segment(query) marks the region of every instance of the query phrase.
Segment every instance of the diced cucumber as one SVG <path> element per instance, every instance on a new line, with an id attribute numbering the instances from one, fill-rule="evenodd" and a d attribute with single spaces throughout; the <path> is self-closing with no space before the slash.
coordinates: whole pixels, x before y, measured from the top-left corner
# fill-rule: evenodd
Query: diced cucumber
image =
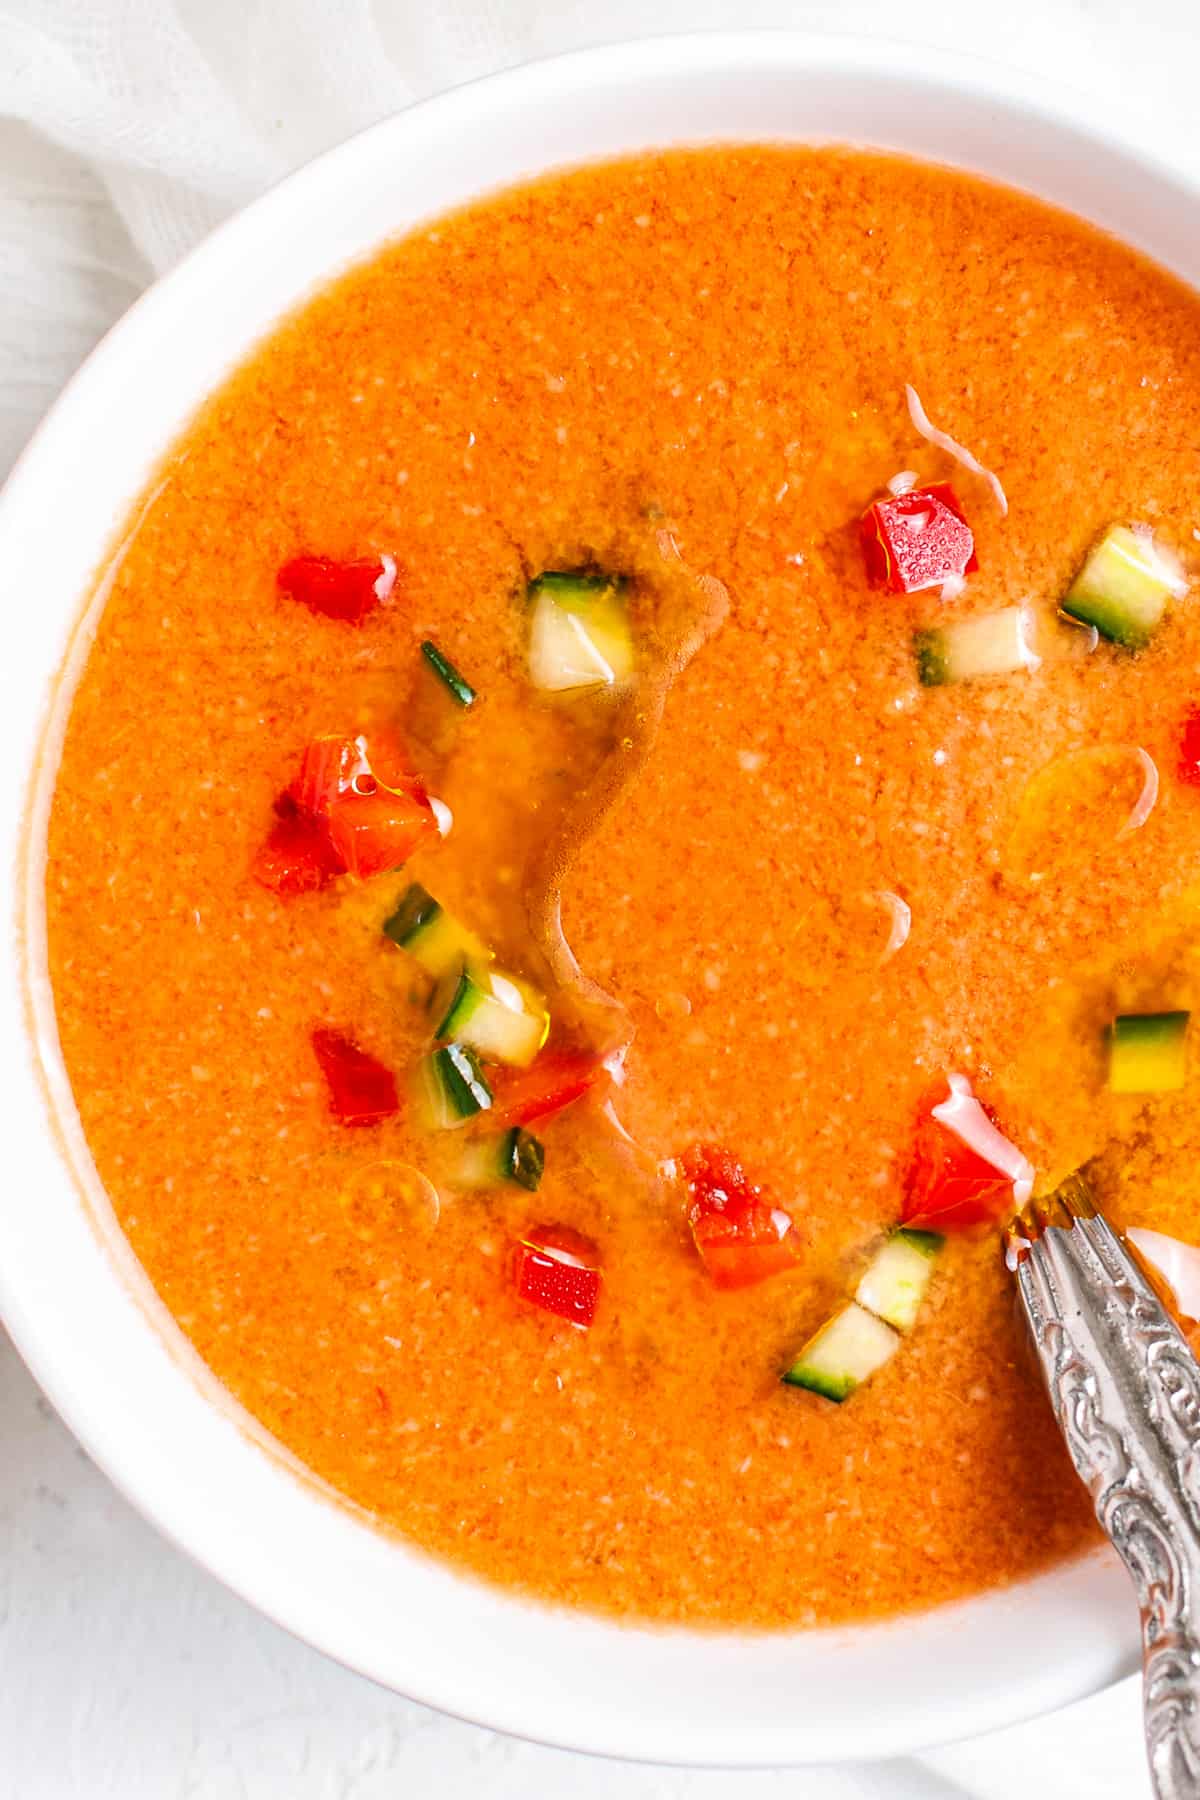
<path id="1" fill-rule="evenodd" d="M 547 570 L 528 585 L 527 596 L 531 607 L 529 665 L 532 684 L 541 691 L 557 692 L 619 686 L 629 680 L 634 668 L 634 650 L 622 578 Z"/>
<path id="2" fill-rule="evenodd" d="M 1106 638 L 1131 650 L 1145 646 L 1161 620 L 1169 597 L 1186 591 L 1187 582 L 1176 564 L 1157 546 L 1150 534 L 1124 526 L 1111 526 L 1089 554 L 1062 603 L 1062 610 L 1069 616 L 1094 627 Z"/>
<path id="3" fill-rule="evenodd" d="M 393 914 L 384 922 L 383 930 L 390 939 L 409 954 L 433 977 L 442 978 L 468 961 L 481 965 L 491 959 L 491 951 L 452 916 L 419 884 L 414 883 L 407 888 Z"/>
<path id="4" fill-rule="evenodd" d="M 424 640 L 420 647 L 422 654 L 435 674 L 458 705 L 464 708 L 469 707 L 477 697 L 476 691 L 455 666 L 451 663 L 431 640 Z"/>
<path id="5" fill-rule="evenodd" d="M 1190 1014 L 1186 1010 L 1162 1013 L 1124 1015 L 1116 1018 L 1109 1034 L 1109 1087 L 1112 1092 L 1122 1094 L 1145 1094 L 1178 1090 L 1185 1085 L 1187 1060 L 1186 1037 Z"/>
<path id="6" fill-rule="evenodd" d="M 937 1233 L 901 1229 L 897 1230 L 875 1254 L 859 1282 L 854 1298 L 859 1304 L 902 1333 L 910 1331 L 915 1323 L 943 1241 Z"/>
<path id="7" fill-rule="evenodd" d="M 924 686 L 939 685 L 1037 667 L 1039 659 L 1031 652 L 1025 637 L 1024 609 L 1016 605 L 987 615 L 961 620 L 915 633 L 914 643 L 919 679 Z"/>
<path id="8" fill-rule="evenodd" d="M 782 1378 L 784 1383 L 804 1388 L 840 1404 L 895 1355 L 902 1341 L 896 1330 L 852 1300 L 817 1331 Z"/>
<path id="9" fill-rule="evenodd" d="M 435 1050 L 419 1064 L 419 1080 L 423 1105 L 429 1125 L 434 1129 L 453 1129 L 491 1107 L 493 1096 L 474 1051 L 460 1043 L 451 1043 Z"/>
<path id="10" fill-rule="evenodd" d="M 549 1016 L 544 997 L 530 985 L 479 964 L 469 964 L 463 968 L 445 996 L 445 1010 L 435 1034 L 440 1039 L 454 1039 L 489 1059 L 524 1068 L 534 1060 L 548 1034 Z"/>
<path id="11" fill-rule="evenodd" d="M 486 1189 L 506 1183 L 514 1183 L 532 1192 L 537 1190 L 544 1170 L 545 1152 L 541 1141 L 521 1127 L 513 1127 L 501 1136 L 470 1145 L 464 1153 L 457 1172 L 457 1183 L 468 1188 Z"/>

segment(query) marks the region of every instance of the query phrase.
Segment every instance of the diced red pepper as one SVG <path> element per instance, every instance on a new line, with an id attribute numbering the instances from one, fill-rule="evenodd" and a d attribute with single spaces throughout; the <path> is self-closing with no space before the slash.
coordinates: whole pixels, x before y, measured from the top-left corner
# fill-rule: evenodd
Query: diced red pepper
<path id="1" fill-rule="evenodd" d="M 906 1175 L 901 1224 L 952 1234 L 990 1225 L 1012 1211 L 1014 1203 L 1013 1180 L 976 1152 L 931 1114 L 930 1108 L 946 1098 L 941 1088 L 927 1097 L 918 1123 L 912 1158 Z M 993 1110 L 981 1102 L 991 1123 L 997 1123 Z"/>
<path id="2" fill-rule="evenodd" d="M 387 590 L 389 573 L 394 577 L 394 571 L 378 557 L 342 562 L 319 556 L 300 556 L 284 564 L 276 573 L 279 591 L 320 615 L 358 625 L 379 605 Z"/>
<path id="3" fill-rule="evenodd" d="M 577 1325 L 589 1327 L 594 1319 L 602 1280 L 597 1246 L 582 1234 L 564 1226 L 543 1224 L 529 1230 L 517 1246 L 515 1265 L 516 1289 L 522 1298 Z"/>
<path id="4" fill-rule="evenodd" d="M 794 1267 L 801 1253 L 802 1241 L 788 1212 L 771 1204 L 758 1185 L 750 1181 L 738 1159 L 716 1146 L 702 1144 L 691 1147 L 679 1160 L 689 1194 L 688 1219 L 696 1246 L 714 1286 L 725 1290 L 750 1286 Z"/>
<path id="5" fill-rule="evenodd" d="M 331 1112 L 345 1125 L 373 1125 L 395 1114 L 400 1108 L 395 1078 L 389 1069 L 368 1053 L 360 1049 L 351 1038 L 333 1028 L 317 1027 L 311 1033 L 312 1046 L 329 1088 Z"/>
<path id="6" fill-rule="evenodd" d="M 862 518 L 861 535 L 868 577 L 872 584 L 896 592 L 910 593 L 942 585 L 949 580 L 960 579 L 978 567 L 973 534 L 950 484 L 938 483 L 874 503 Z"/>
<path id="7" fill-rule="evenodd" d="M 297 806 L 306 813 L 326 819 L 344 781 L 349 782 L 361 766 L 362 772 L 369 772 L 369 765 L 354 740 L 333 736 L 324 736 L 313 740 L 306 746 L 301 759 L 300 770 L 291 790 Z"/>
<path id="8" fill-rule="evenodd" d="M 354 790 L 339 799 L 329 815 L 330 839 L 346 871 L 364 879 L 402 866 L 422 841 L 438 835 L 438 826 L 423 786 L 414 779 L 397 789 L 378 785 L 371 791 Z"/>
<path id="9" fill-rule="evenodd" d="M 396 733 L 385 727 L 376 727 L 351 737 L 332 735 L 312 739 L 303 752 L 299 774 L 291 792 L 301 810 L 327 818 L 346 794 L 370 795 L 380 786 L 395 787 L 416 783 L 408 770 L 405 747 Z"/>
<path id="10" fill-rule="evenodd" d="M 284 793 L 275 802 L 277 820 L 257 855 L 253 867 L 255 878 L 270 891 L 289 896 L 318 891 L 342 871 L 342 862 L 331 844 L 326 822 L 301 811 L 290 793 Z"/>
<path id="11" fill-rule="evenodd" d="M 529 1124 L 557 1113 L 578 1100 L 607 1076 L 605 1059 L 593 1052 L 579 1052 L 550 1049 L 542 1052 L 531 1067 L 522 1071 L 496 1071 L 492 1080 L 494 1099 L 488 1114 L 489 1125 L 498 1129 Z"/>
<path id="12" fill-rule="evenodd" d="M 1179 779 L 1186 784 L 1200 787 L 1200 707 L 1195 707 L 1186 715 L 1181 731 L 1178 770 Z"/>
<path id="13" fill-rule="evenodd" d="M 423 785 L 405 769 L 404 750 L 393 733 L 381 730 L 350 738 L 324 737 L 313 740 L 305 750 L 298 779 L 276 805 L 280 819 L 254 865 L 257 878 L 275 891 L 293 893 L 312 891 L 340 872 L 365 878 L 402 865 L 422 840 L 437 834 L 437 822 Z"/>

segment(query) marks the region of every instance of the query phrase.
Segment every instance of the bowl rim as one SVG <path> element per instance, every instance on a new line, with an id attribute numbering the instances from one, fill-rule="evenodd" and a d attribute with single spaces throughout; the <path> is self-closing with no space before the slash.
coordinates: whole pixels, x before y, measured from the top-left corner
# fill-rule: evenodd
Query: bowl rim
<path id="1" fill-rule="evenodd" d="M 558 1692 L 558 1717 L 546 1719 L 543 1693 L 477 1664 L 470 1687 L 443 1646 L 414 1641 L 404 1655 L 372 1653 L 333 1614 L 332 1597 L 262 1576 L 237 1534 L 236 1513 L 192 1466 L 182 1474 L 88 1385 L 86 1343 L 75 1336 L 49 1281 L 45 1237 L 22 1223 L 13 1200 L 0 1201 L 0 1316 L 31 1371 L 72 1430 L 121 1491 L 170 1539 L 275 1622 L 354 1669 L 443 1711 L 535 1741 L 652 1761 L 747 1767 L 891 1755 L 991 1730 L 1066 1703 L 1132 1671 L 1138 1659 L 1133 1611 L 1108 1559 L 1095 1556 L 1012 1589 L 878 1626 L 775 1637 L 778 1645 L 821 1641 L 835 1657 L 874 1641 L 898 1664 L 917 1618 L 960 1640 L 969 1616 L 1022 1611 L 1026 1642 L 1072 1613 L 1095 1641 L 1063 1667 L 1011 1666 L 998 1678 L 986 1662 L 974 1671 L 990 1688 L 937 1696 L 937 1709 L 907 1720 L 875 1693 L 856 1716 L 849 1746 L 846 1718 L 783 1720 L 778 1730 L 706 1718 L 699 1706 L 683 1731 L 680 1711 L 658 1720 L 617 1683 L 594 1697 Z M 519 66 L 435 96 L 376 124 L 301 167 L 220 227 L 139 299 L 98 345 L 36 430 L 0 494 L 0 562 L 46 535 L 46 498 L 62 485 L 62 445 L 101 417 L 143 355 L 157 359 L 200 271 L 229 268 L 299 213 L 301 199 L 333 195 L 423 131 L 441 139 L 580 88 L 615 91 L 632 77 L 686 82 L 734 72 L 753 77 L 771 68 L 803 83 L 824 77 L 919 84 L 979 107 L 1036 119 L 1060 136 L 1103 151 L 1195 210 L 1200 187 L 1146 131 L 1115 127 L 1100 105 L 1041 79 L 976 58 L 915 45 L 789 30 L 697 32 L 607 44 Z M 40 734 L 31 776 L 28 696 L 22 696 L 19 781 L 6 790 L 1 820 L 15 877 L 15 956 L 5 974 L 2 1069 L 13 1070 L 26 1105 L 16 1126 L 36 1178 L 63 1185 L 63 1158 L 86 1183 L 87 1147 L 70 1139 L 71 1094 L 54 1067 L 57 1050 L 43 972 L 36 966 L 40 846 L 57 745 Z M 208 1450 L 244 1471 L 256 1506 L 279 1503 L 284 1481 L 302 1509 L 315 1507 L 379 1545 L 382 1535 L 324 1492 L 231 1404 L 186 1345 L 100 1205 L 85 1216 L 77 1195 L 71 1203 L 80 1213 L 79 1265 L 122 1289 L 106 1316 L 122 1350 L 157 1339 L 161 1354 L 139 1397 L 150 1404 L 193 1401 L 196 1432 L 211 1413 Z M 727 1670 L 754 1665 L 748 1634 L 660 1631 L 563 1613 L 496 1592 L 392 1543 L 413 1587 L 426 1577 L 426 1606 L 458 1589 L 475 1597 L 465 1612 L 484 1630 L 514 1631 L 513 1617 L 535 1618 L 548 1648 L 542 1679 L 565 1644 L 585 1663 L 614 1631 L 653 1669 L 674 1659 L 672 1644 L 728 1645 Z M 70 627 L 71 649 L 59 669 L 57 714 L 85 652 L 103 594 Z M 372 1563 L 346 1539 L 343 1552 L 356 1606 L 365 1607 Z M 90 568 L 102 567 L 112 533 L 91 525 Z M 18 696 L 21 657 L 2 671 L 5 700 Z M 325 284 L 340 265 L 316 258 L 308 291 Z M 52 1151 L 42 1099 L 69 1140 Z M 242 361 L 256 339 L 236 341 L 225 366 Z M 160 451 L 177 435 L 181 420 L 166 418 Z M 52 703 L 47 692 L 33 702 L 43 724 Z M 706 1652 L 693 1666 L 703 1672 L 716 1660 Z M 709 141 L 754 140 L 743 131 Z"/>

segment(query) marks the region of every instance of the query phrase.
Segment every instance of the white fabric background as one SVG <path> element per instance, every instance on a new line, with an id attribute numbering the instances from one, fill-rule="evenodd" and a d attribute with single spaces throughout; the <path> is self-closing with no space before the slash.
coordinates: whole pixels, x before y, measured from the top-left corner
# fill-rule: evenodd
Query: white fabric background
<path id="1" fill-rule="evenodd" d="M 226 214 L 302 159 L 415 98 L 513 62 L 615 37 L 689 28 L 786 24 L 916 39 L 995 56 L 1107 96 L 1122 115 L 1139 114 L 1170 153 L 1200 170 L 1200 125 L 1194 122 L 1195 67 L 1200 40 L 1198 0 L 950 0 L 613 0 L 0 0 L 0 476 L 76 363 L 143 286 Z M 1141 1763 L 1137 1688 L 1132 1684 L 1042 1723 L 914 1761 L 832 1772 L 682 1773 L 592 1762 L 515 1743 L 429 1714 L 337 1669 L 253 1615 L 156 1537 L 73 1446 L 0 1336 L 0 1793 L 31 1800 L 389 1800 L 405 1795 L 500 1800 L 571 1792 L 582 1800 L 727 1800 L 790 1795 L 817 1800 L 1136 1800 L 1150 1792 Z"/>

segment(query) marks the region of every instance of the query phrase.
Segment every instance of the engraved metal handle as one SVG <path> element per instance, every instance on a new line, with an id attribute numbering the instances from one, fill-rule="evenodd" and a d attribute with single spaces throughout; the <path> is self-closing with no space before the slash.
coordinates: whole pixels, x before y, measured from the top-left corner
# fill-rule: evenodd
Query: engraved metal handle
<path id="1" fill-rule="evenodd" d="M 1096 1515 L 1134 1580 L 1141 1613 L 1144 1659 L 1144 1722 L 1152 1779 L 1157 1800 L 1196 1800 L 1200 1793 L 1200 1457 L 1200 1365 L 1138 1266 L 1106 1221 L 1095 1212 L 1083 1179 L 1074 1176 L 1047 1201 L 1032 1202 L 1008 1230 L 1008 1252 L 1055 1415 L 1077 1471 L 1092 1495 Z"/>

